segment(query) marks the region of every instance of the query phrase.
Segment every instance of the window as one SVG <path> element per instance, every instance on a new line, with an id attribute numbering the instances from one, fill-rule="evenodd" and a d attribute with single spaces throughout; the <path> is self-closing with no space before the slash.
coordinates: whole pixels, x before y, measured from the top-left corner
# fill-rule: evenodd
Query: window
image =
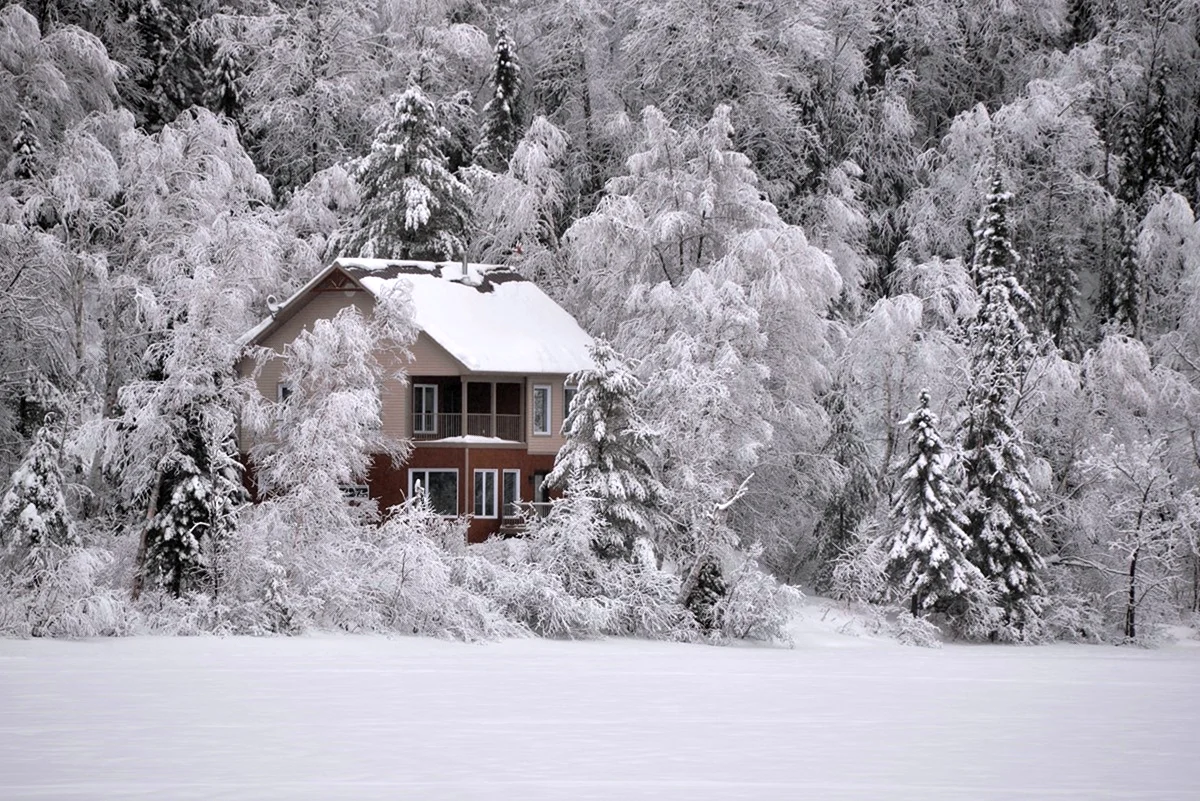
<path id="1" fill-rule="evenodd" d="M 573 386 L 564 385 L 563 394 L 563 408 L 564 428 L 567 418 L 571 411 L 572 405 L 578 392 L 578 388 Z"/>
<path id="2" fill-rule="evenodd" d="M 549 435 L 551 431 L 551 387 L 547 385 L 534 385 L 533 390 L 533 427 L 535 435 Z"/>
<path id="3" fill-rule="evenodd" d="M 442 516 L 455 516 L 458 512 L 458 471 L 454 469 L 409 469 L 409 496 L 413 498 L 418 491 L 425 492 L 434 511 Z"/>
<path id="4" fill-rule="evenodd" d="M 437 385 L 414 384 L 413 428 L 414 434 L 437 434 Z"/>
<path id="5" fill-rule="evenodd" d="M 474 517 L 493 518 L 497 517 L 496 500 L 496 470 L 488 469 L 474 470 Z"/>
<path id="6" fill-rule="evenodd" d="M 502 504 L 503 518 L 513 518 L 520 516 L 520 470 L 506 469 L 503 471 L 502 492 Z"/>
<path id="7" fill-rule="evenodd" d="M 363 484 L 348 485 L 339 485 L 340 490 L 350 506 L 362 506 L 370 501 L 369 490 L 368 486 Z"/>
<path id="8" fill-rule="evenodd" d="M 294 391 L 291 382 L 281 381 L 277 383 L 277 401 L 280 403 L 286 403 Z"/>

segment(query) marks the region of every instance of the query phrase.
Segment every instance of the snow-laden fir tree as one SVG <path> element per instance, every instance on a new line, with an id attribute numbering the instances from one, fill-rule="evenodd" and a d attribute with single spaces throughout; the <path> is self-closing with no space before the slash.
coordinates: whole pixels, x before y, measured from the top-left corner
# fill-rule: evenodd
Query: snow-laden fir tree
<path id="1" fill-rule="evenodd" d="M 834 566 L 852 547 L 859 524 L 872 510 L 876 496 L 876 484 L 871 465 L 871 456 L 859 424 L 860 408 L 846 386 L 836 386 L 823 400 L 830 422 L 830 434 L 823 451 L 831 462 L 835 477 L 835 486 L 817 526 L 818 564 L 815 582 L 818 591 L 826 592 L 830 589 Z"/>
<path id="2" fill-rule="evenodd" d="M 65 500 L 61 467 L 62 435 L 52 423 L 47 421 L 36 432 L 25 456 L 10 478 L 0 507 L 0 557 L 9 554 L 17 567 L 33 563 L 45 563 L 53 548 L 80 544 Z"/>
<path id="3" fill-rule="evenodd" d="M 18 130 L 11 143 L 12 153 L 10 166 L 13 177 L 19 180 L 26 180 L 32 178 L 36 175 L 39 155 L 41 145 L 36 133 L 33 121 L 27 110 L 22 108 L 19 115 Z"/>
<path id="4" fill-rule="evenodd" d="M 523 132 L 522 120 L 520 111 L 521 69 L 516 53 L 515 44 L 509 35 L 506 27 L 502 25 L 498 28 L 491 76 L 492 96 L 484 107 L 480 138 L 474 152 L 475 163 L 493 171 L 499 172 L 504 170 Z"/>
<path id="5" fill-rule="evenodd" d="M 657 540 L 663 517 L 663 488 L 650 469 L 648 455 L 653 444 L 637 411 L 642 385 L 610 345 L 599 339 L 590 351 L 596 368 L 577 372 L 570 379 L 578 388 L 564 424 L 565 443 L 547 480 L 553 486 L 565 486 L 568 492 L 592 498 L 597 513 L 607 524 L 593 540 L 593 549 L 604 558 L 631 557 L 637 538 L 644 537 L 653 542 Z"/>
<path id="6" fill-rule="evenodd" d="M 1045 273 L 1042 312 L 1046 327 L 1055 344 L 1067 358 L 1078 359 L 1082 352 L 1078 329 L 1079 311 L 1079 280 L 1078 273 L 1068 257 L 1060 251 L 1052 256 Z"/>
<path id="7" fill-rule="evenodd" d="M 206 83 L 207 87 L 205 101 L 208 109 L 239 122 L 242 109 L 242 100 L 239 82 L 244 74 L 244 70 L 231 47 L 219 47 L 213 62 L 207 69 Z"/>
<path id="8" fill-rule="evenodd" d="M 968 558 L 971 542 L 965 530 L 970 524 L 962 509 L 964 495 L 954 470 L 954 456 L 940 438 L 937 418 L 930 408 L 930 393 L 926 390 L 921 393 L 919 407 L 903 423 L 910 431 L 911 456 L 901 475 L 900 494 L 892 514 L 901 525 L 891 542 L 886 570 L 890 583 L 898 596 L 908 598 L 913 617 L 932 611 L 944 612 L 955 623 L 987 603 L 988 582 Z"/>
<path id="9" fill-rule="evenodd" d="M 1011 243 L 1007 218 L 1008 195 L 998 175 L 993 176 L 984 215 L 976 231 L 976 273 L 980 286 L 980 308 L 969 331 L 970 377 L 962 435 L 968 492 L 966 507 L 971 548 L 969 558 L 994 585 L 998 605 L 1004 612 L 1008 636 L 1021 636 L 1037 624 L 1044 590 L 1036 571 L 1044 564 L 1034 548 L 1042 521 L 1037 508 L 1038 499 L 1029 477 L 1021 433 L 1013 416 L 1034 351 L 1031 340 L 1016 304 L 1029 304 L 1029 299 L 1013 276 L 1019 258 Z"/>
<path id="10" fill-rule="evenodd" d="M 358 179 L 361 189 L 361 205 L 356 228 L 347 241 L 346 252 L 357 256 L 400 259 L 405 258 L 441 260 L 457 258 L 464 249 L 464 232 L 469 209 L 470 191 L 449 169 L 446 154 L 448 132 L 439 120 L 436 106 L 418 86 L 411 86 L 396 100 L 391 118 L 378 129 L 369 153 L 359 166 Z"/>

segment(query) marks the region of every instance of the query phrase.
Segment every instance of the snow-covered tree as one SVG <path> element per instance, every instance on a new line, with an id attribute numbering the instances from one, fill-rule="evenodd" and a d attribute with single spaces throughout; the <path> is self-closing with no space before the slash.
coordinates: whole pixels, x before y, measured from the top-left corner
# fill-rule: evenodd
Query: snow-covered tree
<path id="1" fill-rule="evenodd" d="M 502 171 L 505 167 L 523 133 L 523 124 L 521 112 L 521 67 L 517 57 L 515 45 L 509 34 L 506 26 L 500 25 L 497 31 L 494 49 L 494 62 L 490 79 L 492 94 L 482 112 L 483 119 L 478 143 L 474 152 L 475 163 L 497 172 Z"/>
<path id="2" fill-rule="evenodd" d="M 1094 446 L 1084 466 L 1093 483 L 1088 489 L 1089 518 L 1085 518 L 1107 548 L 1093 548 L 1067 558 L 1071 567 L 1096 569 L 1114 588 L 1113 595 L 1120 600 L 1115 617 L 1121 621 L 1122 636 L 1131 640 L 1139 637 L 1139 621 L 1162 619 L 1172 592 L 1190 578 L 1183 571 L 1200 523 L 1200 499 L 1193 487 L 1182 487 L 1167 463 L 1168 454 L 1164 440 L 1136 443 L 1128 448 L 1109 439 Z"/>
<path id="3" fill-rule="evenodd" d="M 1036 632 L 1044 588 L 1037 573 L 1043 563 L 1035 548 L 1041 524 L 1037 495 L 1031 484 L 1021 430 L 1013 418 L 1033 353 L 1031 339 L 1017 306 L 1029 300 L 1013 276 L 1019 259 L 1010 242 L 1007 215 L 1008 196 L 998 175 L 992 179 L 984 215 L 977 229 L 975 271 L 980 284 L 981 307 L 970 329 L 970 379 L 962 437 L 968 492 L 966 509 L 971 546 L 969 558 L 993 584 L 1011 636 L 1022 636 Z"/>
<path id="4" fill-rule="evenodd" d="M 62 468 L 62 435 L 56 421 L 47 420 L 37 430 L 25 456 L 9 479 L 6 491 L 0 502 L 0 556 L 10 555 L 18 568 L 29 563 L 44 563 L 51 559 L 54 549 L 77 545 L 79 541 L 70 512 L 65 502 Z"/>
<path id="5" fill-rule="evenodd" d="M 566 207 L 566 183 L 563 173 L 568 146 L 566 135 L 540 114 L 533 121 L 508 161 L 507 170 L 499 175 L 483 170 L 471 170 L 470 177 L 474 195 L 471 252 L 480 254 L 483 261 L 506 262 L 547 288 L 566 279 L 557 268 L 563 217 Z"/>
<path id="6" fill-rule="evenodd" d="M 654 542 L 659 539 L 664 522 L 664 490 L 651 469 L 654 453 L 653 436 L 638 414 L 642 385 L 608 343 L 600 339 L 590 350 L 596 368 L 577 372 L 567 380 L 578 387 L 564 425 L 565 443 L 546 482 L 593 499 L 596 514 L 607 524 L 593 541 L 595 551 L 604 558 L 631 557 L 636 539 L 642 537 Z"/>
<path id="7" fill-rule="evenodd" d="M 339 537 L 362 522 L 369 510 L 346 499 L 341 488 L 365 483 L 374 457 L 385 453 L 401 461 L 407 455 L 409 443 L 395 441 L 384 433 L 380 421 L 383 382 L 403 380 L 400 357 L 387 365 L 378 358 L 386 347 L 401 355 L 415 338 L 409 294 L 398 286 L 378 299 L 369 321 L 354 306 L 343 309 L 331 320 L 320 320 L 289 343 L 280 357 L 287 362 L 282 375 L 291 390 L 287 398 L 262 409 L 251 409 L 253 428 L 266 436 L 252 451 L 259 489 L 271 499 L 267 503 L 277 535 L 296 545 L 326 537 Z"/>
<path id="8" fill-rule="evenodd" d="M 10 168 L 13 177 L 19 180 L 31 179 L 38 173 L 38 163 L 41 144 L 37 136 L 32 119 L 27 110 L 21 109 L 18 130 L 12 141 L 12 156 L 10 162 Z"/>
<path id="9" fill-rule="evenodd" d="M 910 457 L 900 478 L 900 494 L 892 514 L 901 527 L 892 538 L 888 552 L 887 575 L 897 595 L 909 599 L 911 613 L 916 616 L 931 612 L 944 612 L 957 627 L 986 615 L 990 592 L 987 580 L 966 555 L 972 551 L 972 543 L 965 530 L 970 523 L 963 512 L 964 496 L 954 454 L 943 442 L 937 428 L 939 422 L 930 408 L 930 393 L 922 391 L 918 408 L 904 422 L 910 432 Z"/>
<path id="10" fill-rule="evenodd" d="M 361 189 L 361 203 L 357 222 L 345 245 L 347 252 L 361 256 L 385 258 L 424 258 L 438 260 L 457 258 L 463 252 L 466 221 L 469 213 L 470 191 L 449 169 L 445 152 L 448 134 L 438 118 L 435 104 L 416 86 L 412 86 L 396 99 L 392 118 L 378 129 L 370 152 L 358 168 L 358 179 Z"/>

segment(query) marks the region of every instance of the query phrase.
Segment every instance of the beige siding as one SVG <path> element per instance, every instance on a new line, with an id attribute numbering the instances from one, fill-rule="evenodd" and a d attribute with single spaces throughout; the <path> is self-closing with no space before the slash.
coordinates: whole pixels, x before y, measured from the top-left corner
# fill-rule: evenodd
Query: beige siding
<path id="1" fill-rule="evenodd" d="M 331 319 L 349 304 L 355 305 L 364 316 L 370 316 L 374 301 L 369 294 L 361 291 L 329 292 L 312 292 L 308 301 L 294 310 L 291 316 L 261 342 L 261 346 L 278 354 L 304 330 L 310 330 L 317 319 Z M 388 375 L 394 376 L 398 370 L 410 375 L 458 375 L 463 371 L 461 365 L 443 348 L 422 332 L 411 348 L 413 359 L 400 358 L 399 354 L 385 354 L 381 360 Z M 393 378 L 386 378 L 382 393 L 382 423 L 385 433 L 397 440 L 411 436 L 408 412 L 411 394 L 409 384 Z M 278 356 L 267 359 L 258 375 L 256 386 L 265 398 L 275 400 L 285 368 L 285 360 Z M 254 444 L 244 431 L 239 431 L 239 447 L 244 453 Z M 245 361 L 238 367 L 245 376 L 253 370 L 253 364 Z"/>
<path id="2" fill-rule="evenodd" d="M 260 393 L 269 400 L 275 400 L 278 395 L 278 387 L 285 370 L 286 362 L 281 356 L 285 346 L 292 341 L 304 330 L 311 330 L 314 323 L 320 319 L 331 319 L 346 306 L 353 305 L 365 316 L 371 315 L 374 301 L 369 294 L 359 290 L 312 292 L 307 301 L 300 305 L 273 331 L 258 344 L 273 353 L 262 365 L 256 380 L 256 385 Z M 239 429 L 239 448 L 245 453 L 255 444 L 245 429 Z M 242 375 L 249 375 L 254 369 L 253 360 L 245 359 L 238 365 Z"/>
<path id="3" fill-rule="evenodd" d="M 462 374 L 466 371 L 461 364 L 447 351 L 425 333 L 421 332 L 416 341 L 410 349 L 414 358 L 407 368 L 408 375 L 423 376 L 453 376 Z"/>
<path id="4" fill-rule="evenodd" d="M 542 376 L 528 376 L 526 391 L 526 424 L 528 451 L 532 454 L 555 454 L 565 444 L 561 432 L 563 420 L 563 394 L 564 376 Z M 536 435 L 533 423 L 534 386 L 546 385 L 551 387 L 551 396 L 550 435 Z"/>

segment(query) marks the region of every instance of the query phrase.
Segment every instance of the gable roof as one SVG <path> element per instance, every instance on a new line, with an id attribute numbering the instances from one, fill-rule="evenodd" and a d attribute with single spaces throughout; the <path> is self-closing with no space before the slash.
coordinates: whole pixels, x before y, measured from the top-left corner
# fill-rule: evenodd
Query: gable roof
<path id="1" fill-rule="evenodd" d="M 243 346 L 261 341 L 296 305 L 333 272 L 340 271 L 376 298 L 393 282 L 403 281 L 410 286 L 416 325 L 470 371 L 484 373 L 567 374 L 594 366 L 588 351 L 593 339 L 579 326 L 575 319 L 537 286 L 509 268 L 496 265 L 466 264 L 451 262 L 341 258 L 329 265 L 284 303 L 275 314 L 242 336 Z"/>

